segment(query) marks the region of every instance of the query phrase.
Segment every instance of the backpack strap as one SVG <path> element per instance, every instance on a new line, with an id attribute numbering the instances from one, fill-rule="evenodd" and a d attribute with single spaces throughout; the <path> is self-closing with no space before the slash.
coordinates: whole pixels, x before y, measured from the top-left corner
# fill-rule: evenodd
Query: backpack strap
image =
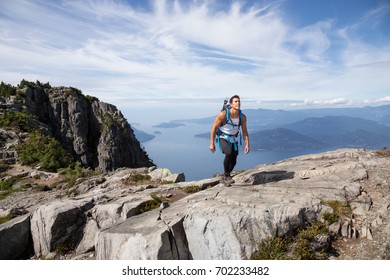
<path id="1" fill-rule="evenodd" d="M 226 111 L 226 115 L 225 120 L 219 125 L 222 126 L 230 122 L 232 125 L 233 127 L 233 123 L 230 117 L 230 111 L 228 106 L 225 111 Z M 243 114 L 241 108 L 239 111 L 239 122 L 238 126 L 241 126 L 242 122 Z"/>
<path id="2" fill-rule="evenodd" d="M 234 137 L 234 150 L 237 151 L 238 149 L 236 138 L 239 134 L 240 136 L 240 145 L 242 145 L 242 137 L 240 132 L 234 135 L 230 135 L 223 132 L 219 130 L 219 127 L 217 130 L 218 132 L 215 139 L 220 150 L 223 152 L 220 143 L 220 136 L 223 135 L 227 137 L 227 141 L 230 145 L 231 143 L 231 137 Z"/>
<path id="3" fill-rule="evenodd" d="M 238 133 L 235 135 L 230 135 L 223 132 L 218 128 L 217 130 L 216 139 L 218 146 L 222 153 L 222 149 L 220 145 L 220 136 L 223 135 L 227 137 L 227 140 L 230 145 L 231 141 L 230 143 L 231 138 L 230 137 L 234 136 L 234 148 L 236 152 L 238 150 L 236 138 L 239 134 L 240 138 L 240 145 L 242 145 L 242 136 L 240 132 L 240 130 L 242 122 L 242 114 L 243 116 L 241 109 L 239 111 L 239 116 Z M 230 108 L 228 105 L 225 110 L 226 110 L 226 115 L 225 119 L 220 125 L 220 127 L 225 125 L 230 122 L 233 128 L 234 126 L 232 119 L 231 121 L 230 114 Z"/>

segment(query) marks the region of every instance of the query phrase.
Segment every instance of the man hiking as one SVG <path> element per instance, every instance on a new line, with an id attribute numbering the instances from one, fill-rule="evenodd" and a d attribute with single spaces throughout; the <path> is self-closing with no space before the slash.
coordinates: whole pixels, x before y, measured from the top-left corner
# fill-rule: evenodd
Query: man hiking
<path id="1" fill-rule="evenodd" d="M 214 153 L 215 149 L 215 141 L 217 142 L 220 148 L 225 155 L 223 163 L 224 170 L 224 174 L 220 182 L 227 186 L 231 185 L 234 181 L 231 176 L 231 173 L 236 165 L 238 153 L 238 141 L 239 135 L 241 141 L 240 128 L 241 126 L 243 137 L 245 144 L 244 153 L 247 154 L 250 150 L 249 137 L 247 129 L 247 116 L 240 111 L 240 97 L 237 95 L 233 95 L 229 100 L 229 104 L 223 108 L 216 118 L 212 127 L 210 137 L 210 151 Z"/>

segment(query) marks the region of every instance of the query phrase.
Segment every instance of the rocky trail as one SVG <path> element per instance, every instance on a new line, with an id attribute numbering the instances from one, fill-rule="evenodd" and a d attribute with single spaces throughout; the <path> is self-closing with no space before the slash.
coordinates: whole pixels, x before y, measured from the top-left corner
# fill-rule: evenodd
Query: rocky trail
<path id="1" fill-rule="evenodd" d="M 125 168 L 103 175 L 92 177 L 69 188 L 59 174 L 42 172 L 16 165 L 8 172 L 8 176 L 20 175 L 25 178 L 20 185 L 24 190 L 13 194 L 0 201 L 0 217 L 12 216 L 11 220 L 0 225 L 0 246 L 7 246 L 8 250 L 2 250 L 1 259 L 22 258 L 14 252 L 23 252 L 29 248 L 29 258 L 92 259 L 249 259 L 252 253 L 258 250 L 260 241 L 277 235 L 281 236 L 307 224 L 322 219 L 324 213 L 332 210 L 322 202 L 328 200 L 337 200 L 347 204 L 351 211 L 350 215 L 329 226 L 335 238 L 332 243 L 332 252 L 327 259 L 346 260 L 377 260 L 390 259 L 390 157 L 378 155 L 374 151 L 343 149 L 325 153 L 303 156 L 257 167 L 236 175 L 234 186 L 223 187 L 216 178 L 184 183 L 182 174 L 172 174 L 165 168 Z M 142 211 L 140 207 L 152 201 L 151 197 L 159 198 L 157 209 Z M 22 248 L 17 247 L 17 241 L 27 237 L 31 241 Z M 149 180 L 133 182 L 134 175 L 141 175 Z M 41 186 L 57 186 L 47 188 Z"/>

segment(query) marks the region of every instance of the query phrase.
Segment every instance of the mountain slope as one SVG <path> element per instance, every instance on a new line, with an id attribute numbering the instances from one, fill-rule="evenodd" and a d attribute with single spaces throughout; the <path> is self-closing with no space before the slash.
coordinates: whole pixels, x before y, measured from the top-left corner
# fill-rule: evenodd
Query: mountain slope
<path id="1" fill-rule="evenodd" d="M 390 142 L 390 127 L 378 124 L 377 122 L 360 118 L 344 116 L 325 116 L 327 117 L 315 118 L 308 118 L 301 121 L 282 126 L 283 127 L 294 131 L 321 141 L 327 143 L 329 147 L 337 147 L 341 146 L 350 147 L 378 147 L 388 145 Z"/>
<path id="2" fill-rule="evenodd" d="M 266 130 L 253 133 L 250 136 L 252 149 L 260 150 L 264 149 L 269 150 L 287 150 L 320 149 L 328 146 L 324 143 L 311 137 L 298 133 L 288 129 L 282 128 L 272 130 Z"/>

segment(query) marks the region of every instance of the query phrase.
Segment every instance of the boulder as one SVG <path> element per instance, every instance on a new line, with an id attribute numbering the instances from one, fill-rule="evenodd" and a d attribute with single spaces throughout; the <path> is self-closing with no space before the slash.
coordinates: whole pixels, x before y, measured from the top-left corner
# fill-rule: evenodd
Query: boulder
<path id="1" fill-rule="evenodd" d="M 31 234 L 30 229 L 30 216 L 31 215 L 27 214 L 22 216 L 17 217 L 3 224 L 0 224 L 0 259 L 4 260 L 25 258 L 33 255 Z"/>
<path id="2" fill-rule="evenodd" d="M 159 218 L 159 210 L 155 210 L 150 212 L 128 219 L 110 228 L 103 230 L 99 233 L 96 248 L 96 253 L 97 259 L 107 259 L 112 260 L 117 259 L 144 260 L 154 260 L 158 259 L 163 260 L 188 259 L 188 256 L 181 256 L 180 250 L 177 248 L 177 244 L 171 229 L 166 223 Z"/>
<path id="3" fill-rule="evenodd" d="M 34 249 L 36 256 L 45 256 L 56 250 L 66 250 L 75 249 L 81 240 L 86 221 L 86 211 L 90 209 L 93 205 L 90 200 L 76 200 L 68 199 L 61 201 L 55 201 L 47 205 L 42 205 L 32 214 L 31 223 L 31 232 L 34 245 Z"/>
<path id="4" fill-rule="evenodd" d="M 151 177 L 151 181 L 162 182 L 170 182 L 175 183 L 184 182 L 185 180 L 185 175 L 182 173 L 176 174 L 172 174 L 170 170 L 166 168 L 157 168 L 147 174 Z"/>

